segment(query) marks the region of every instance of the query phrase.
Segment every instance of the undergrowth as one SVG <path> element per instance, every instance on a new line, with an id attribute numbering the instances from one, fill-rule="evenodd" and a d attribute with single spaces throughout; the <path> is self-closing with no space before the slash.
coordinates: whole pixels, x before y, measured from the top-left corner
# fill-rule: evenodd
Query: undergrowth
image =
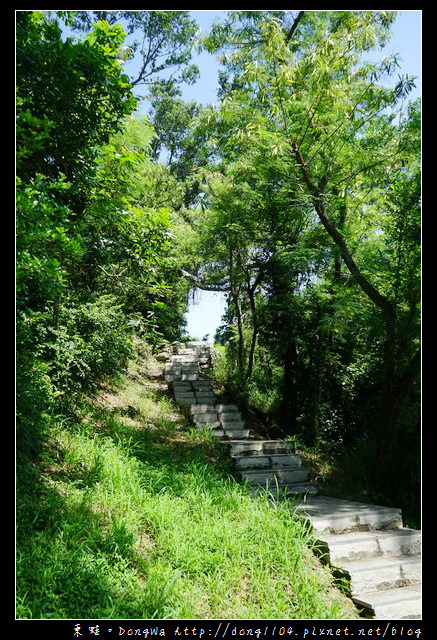
<path id="1" fill-rule="evenodd" d="M 176 409 L 163 384 L 148 378 L 144 360 L 132 361 L 127 374 L 91 398 L 84 398 L 71 415 L 55 418 L 44 446 L 36 462 L 19 462 L 17 472 L 17 618 L 49 619 L 53 618 L 194 619 L 316 619 L 357 618 L 352 603 L 336 587 L 328 569 L 320 564 L 313 552 L 311 535 L 304 521 L 295 516 L 291 502 L 278 502 L 267 494 L 254 498 L 233 478 L 228 458 L 219 442 L 199 434 Z"/>

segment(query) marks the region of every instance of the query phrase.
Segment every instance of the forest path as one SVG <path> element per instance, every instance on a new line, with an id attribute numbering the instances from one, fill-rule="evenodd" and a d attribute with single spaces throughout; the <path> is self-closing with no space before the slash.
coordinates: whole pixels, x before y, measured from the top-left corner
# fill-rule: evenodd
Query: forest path
<path id="1" fill-rule="evenodd" d="M 209 430 L 228 448 L 236 471 L 249 490 L 255 494 L 266 490 L 281 497 L 292 499 L 296 504 L 296 511 L 310 522 L 314 536 L 318 541 L 318 552 L 322 561 L 329 563 L 335 575 L 346 579 L 351 597 L 364 617 L 376 619 L 416 619 L 421 617 L 421 531 L 404 528 L 401 509 L 350 501 L 319 495 L 319 484 L 310 480 L 311 470 L 302 467 L 300 455 L 296 454 L 293 442 L 257 438 L 247 427 L 236 404 L 225 403 L 215 394 L 210 381 L 204 375 L 205 369 L 211 365 L 213 347 L 207 343 L 194 341 L 172 346 L 173 353 L 167 351 L 164 369 L 164 378 L 182 412 L 193 421 L 199 431 Z"/>

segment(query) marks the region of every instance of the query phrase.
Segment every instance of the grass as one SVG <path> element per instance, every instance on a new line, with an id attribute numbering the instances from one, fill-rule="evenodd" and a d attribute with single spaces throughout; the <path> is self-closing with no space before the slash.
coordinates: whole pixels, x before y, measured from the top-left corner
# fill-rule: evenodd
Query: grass
<path id="1" fill-rule="evenodd" d="M 55 419 L 41 457 L 35 462 L 17 466 L 17 618 L 50 619 L 54 618 L 189 619 L 349 619 L 358 617 L 353 605 L 336 586 L 328 569 L 319 563 L 312 550 L 313 541 L 305 523 L 294 514 L 291 502 L 277 502 L 268 494 L 253 498 L 232 476 L 228 457 L 213 438 L 199 435 L 177 410 L 162 384 L 152 377 L 145 358 L 132 361 L 126 375 L 77 407 L 75 417 Z"/>

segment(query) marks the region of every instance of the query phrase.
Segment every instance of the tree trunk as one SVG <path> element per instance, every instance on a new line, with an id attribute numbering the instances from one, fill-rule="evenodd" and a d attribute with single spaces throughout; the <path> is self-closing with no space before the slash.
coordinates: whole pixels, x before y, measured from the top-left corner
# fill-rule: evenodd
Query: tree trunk
<path id="1" fill-rule="evenodd" d="M 421 357 L 421 353 L 419 349 L 413 357 L 405 371 L 396 383 L 394 379 L 394 371 L 391 381 L 390 389 L 384 389 L 383 397 L 384 401 L 382 409 L 382 419 L 385 419 L 384 430 L 381 435 L 379 449 L 373 471 L 373 476 L 376 481 L 383 482 L 386 478 L 394 461 L 395 446 L 399 427 L 399 420 L 403 408 L 413 385 L 417 377 L 420 373 Z"/>
<path id="2" fill-rule="evenodd" d="M 297 349 L 296 342 L 289 338 L 286 342 L 283 359 L 283 370 L 282 393 L 282 398 L 278 413 L 279 419 L 281 423 L 280 426 L 286 435 L 291 435 L 295 433 L 296 424 L 297 402 L 297 387 L 294 375 L 294 368 L 297 355 Z"/>
<path id="3" fill-rule="evenodd" d="M 247 289 L 251 311 L 252 319 L 252 335 L 249 354 L 247 373 L 247 377 L 250 378 L 252 374 L 254 365 L 254 358 L 255 350 L 258 334 L 258 319 L 254 294 L 261 278 L 261 273 L 259 273 L 253 284 L 250 283 L 250 274 L 247 278 Z"/>
<path id="4" fill-rule="evenodd" d="M 292 149 L 297 159 L 305 182 L 312 197 L 316 211 L 325 229 L 338 248 L 343 259 L 349 271 L 362 290 L 381 311 L 385 322 L 385 339 L 381 402 L 379 423 L 381 426 L 379 436 L 381 455 L 383 455 L 383 447 L 392 440 L 395 427 L 393 409 L 393 388 L 395 372 L 396 352 L 396 310 L 392 303 L 376 289 L 360 270 L 353 258 L 342 235 L 331 220 L 326 210 L 324 202 L 324 192 L 314 184 L 309 174 L 308 168 L 295 142 L 291 142 Z M 327 176 L 320 182 L 326 184 Z"/>
<path id="5" fill-rule="evenodd" d="M 244 343 L 243 322 L 240 302 L 239 293 L 239 286 L 235 283 L 234 272 L 234 263 L 232 249 L 230 252 L 230 290 L 232 299 L 234 304 L 237 323 L 238 338 L 237 353 L 237 363 L 240 372 L 244 371 Z"/>

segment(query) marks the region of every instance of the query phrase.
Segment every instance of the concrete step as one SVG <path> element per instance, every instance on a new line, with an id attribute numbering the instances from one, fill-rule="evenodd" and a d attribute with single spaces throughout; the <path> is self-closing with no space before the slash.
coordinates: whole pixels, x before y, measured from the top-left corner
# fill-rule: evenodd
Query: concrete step
<path id="1" fill-rule="evenodd" d="M 246 428 L 245 422 L 236 420 L 232 421 L 223 420 L 219 413 L 219 418 L 220 422 L 225 430 L 231 430 L 235 431 L 242 430 Z"/>
<path id="2" fill-rule="evenodd" d="M 309 481 L 310 471 L 301 466 L 301 456 L 296 454 L 292 442 L 277 440 L 253 440 L 236 405 L 218 402 L 210 381 L 202 379 L 200 369 L 211 361 L 211 351 L 205 343 L 192 342 L 166 363 L 164 376 L 171 386 L 182 411 L 189 411 L 199 431 L 209 430 L 214 437 L 226 443 L 235 466 L 250 493 L 258 494 L 266 490 L 282 499 L 289 498 L 295 501 L 296 511 L 311 523 L 319 555 L 332 566 L 333 572 L 349 581 L 351 597 L 366 617 L 379 619 L 396 619 L 419 618 L 421 614 L 421 533 L 403 528 L 401 510 L 320 496 L 318 483 Z"/>
<path id="3" fill-rule="evenodd" d="M 204 434 L 209 431 L 211 434 L 219 439 L 227 437 L 224 430 L 219 427 L 215 428 L 210 427 L 210 425 L 197 425 L 197 428 L 199 432 Z"/>
<path id="4" fill-rule="evenodd" d="M 197 403 L 202 404 L 209 404 L 214 405 L 215 400 L 216 398 L 213 392 L 203 392 L 196 391 L 195 394 L 196 399 Z"/>
<path id="5" fill-rule="evenodd" d="M 239 429 L 237 430 L 223 429 L 219 421 L 214 423 L 196 423 L 197 429 L 201 432 L 210 431 L 212 435 L 224 440 L 228 441 L 233 438 L 237 437 L 242 439 L 250 437 L 250 429 Z"/>
<path id="6" fill-rule="evenodd" d="M 195 420 L 194 421 L 195 424 L 199 430 L 206 429 L 210 429 L 208 430 L 213 431 L 220 430 L 224 434 L 225 432 L 219 420 L 212 421 L 214 420 L 209 421 Z"/>
<path id="7" fill-rule="evenodd" d="M 355 502 L 323 496 L 319 496 L 296 507 L 297 513 L 310 520 L 315 534 L 322 533 L 344 533 L 350 531 L 361 531 L 402 528 L 402 513 L 400 509 Z"/>
<path id="8" fill-rule="evenodd" d="M 219 414 L 216 410 L 216 405 L 213 403 L 206 404 L 204 403 L 199 403 L 192 407 L 193 411 L 197 414 L 200 413 L 212 413 Z"/>
<path id="9" fill-rule="evenodd" d="M 267 489 L 272 494 L 276 494 L 281 498 L 288 498 L 293 499 L 311 496 L 317 495 L 319 491 L 319 487 L 318 483 L 311 481 L 306 482 L 295 482 L 297 483 L 279 485 L 279 484 L 270 485 Z M 266 490 L 266 487 L 254 485 L 247 485 L 247 489 L 251 494 L 258 495 Z"/>
<path id="10" fill-rule="evenodd" d="M 181 391 L 176 391 L 174 392 L 174 396 L 176 401 L 181 400 L 193 400 L 193 404 L 197 403 L 196 402 L 196 396 L 194 392 L 195 391 L 188 391 L 185 390 Z"/>
<path id="11" fill-rule="evenodd" d="M 357 606 L 364 609 L 363 616 L 380 620 L 389 620 L 418 619 L 422 617 L 422 590 L 420 585 L 412 585 L 405 587 L 401 587 L 393 589 L 363 594 L 357 594 L 352 598 Z"/>
<path id="12" fill-rule="evenodd" d="M 289 485 L 285 484 L 282 489 L 282 493 L 287 495 L 291 497 L 304 496 L 311 496 L 318 495 L 319 491 L 319 484 L 314 481 L 310 481 L 302 483 L 296 483 Z"/>
<path id="13" fill-rule="evenodd" d="M 258 455 L 246 456 L 243 455 L 233 456 L 235 463 L 236 470 L 263 469 L 274 469 L 293 466 L 301 466 L 301 456 L 294 454 L 287 454 Z"/>
<path id="14" fill-rule="evenodd" d="M 405 529 L 402 525 L 402 514 L 400 509 L 365 504 L 321 496 L 307 498 L 306 503 L 299 505 L 296 511 L 301 514 L 311 522 L 314 533 L 318 541 L 318 552 L 333 568 L 333 573 L 348 579 L 351 596 L 353 600 L 366 617 L 377 619 L 397 619 L 418 618 L 421 614 L 421 531 Z"/>
<path id="15" fill-rule="evenodd" d="M 310 473 L 309 469 L 296 466 L 295 467 L 282 469 L 255 470 L 241 471 L 241 476 L 243 480 L 253 485 L 260 485 L 266 487 L 278 485 L 289 485 L 295 483 L 300 483 L 305 482 L 309 479 Z"/>
<path id="16" fill-rule="evenodd" d="M 188 381 L 177 380 L 173 383 L 172 387 L 174 392 L 192 392 L 193 390 L 192 383 Z"/>
<path id="17" fill-rule="evenodd" d="M 208 423 L 217 422 L 221 424 L 218 418 L 218 413 L 207 412 L 203 411 L 204 412 L 197 412 L 194 405 L 192 409 L 192 414 L 193 418 L 196 423 Z"/>
<path id="18" fill-rule="evenodd" d="M 226 404 L 220 403 L 216 405 L 216 407 L 218 412 L 229 414 L 227 413 L 238 413 L 239 411 L 237 406 L 233 404 Z"/>
<path id="19" fill-rule="evenodd" d="M 191 399 L 186 399 L 179 397 L 177 398 L 175 398 L 176 403 L 180 406 L 185 408 L 191 406 L 193 401 L 191 397 Z"/>
<path id="20" fill-rule="evenodd" d="M 414 555 L 412 556 L 395 556 L 388 558 L 375 558 L 360 560 L 348 561 L 344 561 L 341 569 L 335 570 L 339 573 L 346 576 L 350 581 L 350 590 L 353 597 L 356 595 L 388 590 L 413 585 L 419 585 L 421 581 L 421 559 L 420 555 Z"/>
<path id="21" fill-rule="evenodd" d="M 182 349 L 179 353 L 172 356 L 169 361 L 170 364 L 176 363 L 191 364 L 197 364 L 197 360 L 196 355 L 191 352 L 186 351 Z"/>
<path id="22" fill-rule="evenodd" d="M 201 380 L 197 380 L 192 383 L 192 384 L 194 391 L 199 392 L 208 392 L 213 393 L 213 389 L 211 383 L 208 381 Z"/>
<path id="23" fill-rule="evenodd" d="M 250 429 L 236 427 L 224 426 L 222 425 L 225 434 L 228 439 L 232 439 L 236 438 L 241 439 L 250 438 Z"/>
<path id="24" fill-rule="evenodd" d="M 389 557 L 420 554 L 421 550 L 421 532 L 416 530 L 401 528 L 398 529 L 375 531 L 358 531 L 336 535 L 324 535 L 318 536 L 318 547 L 317 551 L 325 561 L 335 566 L 343 561 L 363 559 L 377 557 Z"/>
<path id="25" fill-rule="evenodd" d="M 292 442 L 290 442 L 279 440 L 258 440 L 242 441 L 236 440 L 229 443 L 231 455 L 244 455 L 249 456 L 278 454 L 283 453 L 294 453 L 294 446 Z"/>
<path id="26" fill-rule="evenodd" d="M 243 422 L 241 415 L 239 412 L 218 412 L 220 418 L 224 424 L 231 424 L 235 422 Z"/>

